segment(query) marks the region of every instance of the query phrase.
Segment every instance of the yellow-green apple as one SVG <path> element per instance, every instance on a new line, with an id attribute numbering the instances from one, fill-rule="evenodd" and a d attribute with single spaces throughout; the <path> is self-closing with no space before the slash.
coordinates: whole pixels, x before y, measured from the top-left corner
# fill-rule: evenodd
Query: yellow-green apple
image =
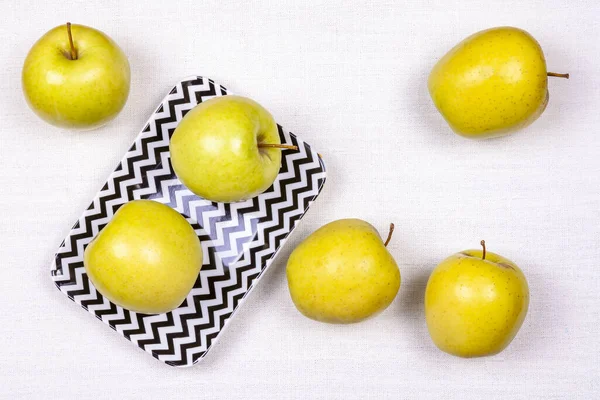
<path id="1" fill-rule="evenodd" d="M 545 109 L 549 98 L 547 76 L 556 76 L 568 78 L 568 74 L 547 73 L 546 62 L 541 46 L 530 34 L 521 29 L 510 27 L 499 27 L 478 32 L 465 39 L 449 51 L 435 66 L 430 74 L 428 83 L 429 91 L 434 103 L 455 133 L 470 138 L 487 138 L 505 135 L 526 127 L 538 118 Z"/>
<path id="2" fill-rule="evenodd" d="M 373 225 L 358 219 L 341 219 L 325 225 L 306 238 L 290 255 L 287 265 L 287 278 L 291 297 L 299 312 L 312 319 L 330 323 L 354 323 L 365 319 L 382 311 L 390 305 L 399 290 L 401 279 L 399 269 L 394 259 L 386 247 L 391 237 L 394 225 L 390 225 L 390 232 L 385 244 Z"/>
<path id="3" fill-rule="evenodd" d="M 126 103 L 130 86 L 130 67 L 126 56 L 116 43 L 103 33 L 87 26 L 66 24 L 56 27 L 48 32 L 37 41 L 31 49 L 25 60 L 22 72 L 22 85 L 26 100 L 33 111 L 44 120 L 59 127 L 83 129 L 92 129 L 102 125 L 116 117 Z"/>
<path id="4" fill-rule="evenodd" d="M 153 314 L 167 312 L 179 306 L 193 287 L 202 265 L 203 255 L 199 239 L 191 225 L 178 212 L 166 205 L 150 200 L 134 200 L 120 207 L 111 220 L 100 232 L 86 248 L 84 254 L 84 264 L 88 277 L 99 292 L 114 303 L 132 311 Z"/>
<path id="5" fill-rule="evenodd" d="M 511 261 L 499 255 L 486 251 L 484 241 L 482 241 L 483 250 L 468 250 L 454 254 L 443 261 L 434 269 L 427 284 L 425 296 L 425 314 L 430 336 L 440 350 L 461 357 L 476 357 L 492 355 L 500 352 L 508 346 L 519 330 L 527 313 L 529 301 L 529 291 L 526 279 L 522 271 Z"/>
<path id="6" fill-rule="evenodd" d="M 268 189 L 275 180 L 281 165 L 281 148 L 296 149 L 296 146 L 281 145 L 277 125 L 269 112 L 253 100 L 239 96 L 229 95 L 213 98 L 201 103 L 188 112 L 176 128 L 170 143 L 171 162 L 176 175 L 195 194 L 209 200 L 223 202 L 234 202 L 254 197 Z"/>

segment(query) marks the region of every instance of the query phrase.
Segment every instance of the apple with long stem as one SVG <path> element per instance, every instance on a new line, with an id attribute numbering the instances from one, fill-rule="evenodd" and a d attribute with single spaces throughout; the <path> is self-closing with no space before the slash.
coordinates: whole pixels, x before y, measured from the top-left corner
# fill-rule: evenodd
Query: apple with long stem
<path id="1" fill-rule="evenodd" d="M 280 143 L 279 131 L 276 122 L 268 111 L 255 101 L 241 96 L 228 95 L 214 98 L 201 103 L 188 112 L 176 128 L 170 142 L 171 163 L 178 178 L 194 193 L 206 199 L 219 202 L 234 202 L 251 198 L 263 192 L 271 186 L 276 178 L 281 166 L 282 150 L 298 150 L 297 146 Z"/>
<path id="2" fill-rule="evenodd" d="M 36 42 L 25 59 L 22 74 L 22 84 L 25 97 L 32 110 L 42 119 L 56 126 L 69 128 L 90 129 L 100 126 L 115 118 L 125 105 L 130 90 L 130 67 L 126 56 L 116 43 L 105 34 L 91 27 L 67 23 L 50 30 Z"/>

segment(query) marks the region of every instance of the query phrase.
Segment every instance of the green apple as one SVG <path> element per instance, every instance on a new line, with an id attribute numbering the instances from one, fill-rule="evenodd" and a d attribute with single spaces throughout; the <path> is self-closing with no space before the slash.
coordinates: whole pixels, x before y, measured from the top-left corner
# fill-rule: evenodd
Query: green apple
<path id="1" fill-rule="evenodd" d="M 465 39 L 449 51 L 435 66 L 430 74 L 428 83 L 429 91 L 435 105 L 453 130 L 459 135 L 470 138 L 488 138 L 509 134 L 527 126 L 537 119 L 545 109 L 549 98 L 547 76 L 556 76 L 568 78 L 568 74 L 547 73 L 544 54 L 540 45 L 530 34 L 523 30 L 511 27 L 499 27 L 479 32 Z"/>
<path id="2" fill-rule="evenodd" d="M 427 284 L 425 296 L 425 314 L 429 332 L 434 343 L 443 351 L 461 357 L 476 357 L 492 355 L 500 352 L 508 346 L 519 330 L 527 313 L 529 301 L 529 291 L 526 279 L 522 271 L 511 261 L 499 255 L 486 251 L 484 241 L 482 241 L 483 250 L 469 250 L 457 253 L 442 261 L 433 271 Z"/>
<path id="3" fill-rule="evenodd" d="M 200 241 L 191 225 L 178 212 L 163 204 L 148 200 L 134 200 L 120 207 L 111 220 L 85 249 L 84 256 L 84 264 L 88 277 L 99 292 L 114 303 L 132 311 L 151 314 L 164 313 L 176 308 L 183 302 L 195 283 L 202 265 L 203 255 Z"/>
<path id="4" fill-rule="evenodd" d="M 398 266 L 386 247 L 391 237 L 393 224 L 385 244 L 373 225 L 358 219 L 341 219 L 325 225 L 306 238 L 290 255 L 287 265 L 287 279 L 292 300 L 299 311 L 311 319 L 331 323 L 354 323 L 365 319 L 382 311 L 390 305 L 399 290 L 401 278 Z"/>
<path id="5" fill-rule="evenodd" d="M 175 130 L 170 143 L 171 162 L 177 176 L 192 192 L 208 200 L 223 202 L 234 202 L 254 197 L 263 192 L 271 186 L 279 171 L 281 163 L 281 148 L 298 149 L 294 146 L 282 145 L 280 141 L 277 124 L 269 112 L 253 100 L 238 96 L 229 95 L 214 98 L 201 103 L 187 113 Z"/>
<path id="6" fill-rule="evenodd" d="M 27 56 L 22 70 L 22 85 L 26 100 L 33 111 L 44 120 L 54 125 L 67 128 L 90 129 L 100 126 L 115 118 L 125 104 L 129 93 L 130 83 L 130 67 L 125 55 L 115 42 L 102 32 L 86 26 L 69 24 L 59 26 L 49 31 L 36 42 Z"/>

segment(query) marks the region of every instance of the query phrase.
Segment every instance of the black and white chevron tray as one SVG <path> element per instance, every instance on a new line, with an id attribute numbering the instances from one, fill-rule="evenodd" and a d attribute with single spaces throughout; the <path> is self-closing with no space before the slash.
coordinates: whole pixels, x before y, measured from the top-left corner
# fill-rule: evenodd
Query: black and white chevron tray
<path id="1" fill-rule="evenodd" d="M 258 197 L 238 203 L 215 203 L 194 195 L 176 177 L 170 163 L 169 140 L 178 123 L 189 110 L 199 103 L 213 97 L 229 94 L 225 88 L 209 79 L 198 76 L 180 81 L 163 100 L 129 150 L 57 250 L 51 273 L 53 280 L 60 291 L 115 331 L 159 360 L 171 366 L 190 366 L 198 362 L 205 356 L 246 296 L 272 262 L 278 250 L 321 191 L 326 177 L 325 167 L 318 155 L 310 146 L 279 126 L 279 132 L 282 143 L 297 145 L 300 151 L 284 150 L 280 172 L 272 187 Z M 204 254 L 204 264 L 194 287 L 182 305 L 174 311 L 165 314 L 149 315 L 132 312 L 110 302 L 99 293 L 88 280 L 83 264 L 83 254 L 86 246 L 110 220 L 120 206 L 133 199 L 150 199 L 169 205 L 186 217 L 195 229 L 201 241 Z"/>

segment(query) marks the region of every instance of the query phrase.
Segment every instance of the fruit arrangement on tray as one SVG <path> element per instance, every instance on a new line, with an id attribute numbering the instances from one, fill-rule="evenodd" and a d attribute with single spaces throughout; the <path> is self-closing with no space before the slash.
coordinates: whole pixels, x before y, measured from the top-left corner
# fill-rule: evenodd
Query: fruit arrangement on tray
<path id="1" fill-rule="evenodd" d="M 247 97 L 231 94 L 223 87 L 204 77 L 191 77 L 175 86 L 156 110 L 128 153 L 57 251 L 51 274 L 59 290 L 131 341 L 170 365 L 181 366 L 194 364 L 205 355 L 214 340 L 273 259 L 284 240 L 317 197 L 325 181 L 325 165 L 320 155 L 291 133 L 284 130 L 264 107 Z M 538 42 L 524 30 L 511 27 L 498 27 L 475 33 L 458 44 L 439 60 L 430 73 L 428 87 L 434 104 L 456 134 L 473 139 L 495 138 L 522 129 L 540 117 L 549 101 L 548 76 L 566 78 L 570 75 L 548 72 L 543 52 Z M 400 268 L 387 248 L 395 226 L 391 224 L 385 241 L 374 226 L 359 219 L 341 219 L 322 226 L 298 245 L 287 259 L 287 282 L 294 305 L 305 317 L 328 323 L 355 323 L 379 314 L 393 302 L 401 286 Z M 460 357 L 488 356 L 503 351 L 515 337 L 527 314 L 530 291 L 523 271 L 509 259 L 489 251 L 482 239 L 480 249 L 461 251 L 443 260 L 430 274 L 425 293 L 425 317 L 432 341 L 441 350 Z M 130 89 L 130 70 L 126 55 L 110 37 L 93 28 L 67 23 L 51 30 L 37 41 L 25 59 L 22 76 L 23 91 L 32 110 L 48 123 L 65 128 L 88 129 L 98 128 L 113 119 L 125 105 Z"/>

